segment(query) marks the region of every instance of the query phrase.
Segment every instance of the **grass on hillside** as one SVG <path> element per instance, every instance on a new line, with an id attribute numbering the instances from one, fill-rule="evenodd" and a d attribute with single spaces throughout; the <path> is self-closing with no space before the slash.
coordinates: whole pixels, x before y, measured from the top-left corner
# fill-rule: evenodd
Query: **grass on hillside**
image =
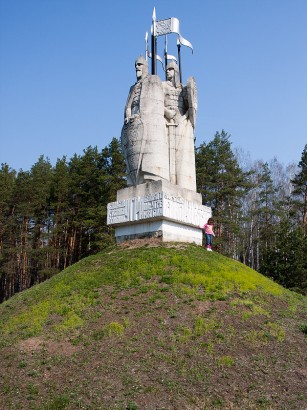
<path id="1" fill-rule="evenodd" d="M 206 300 L 224 300 L 235 294 L 241 296 L 250 291 L 260 290 L 267 294 L 278 296 L 286 296 L 290 294 L 285 289 L 246 266 L 216 253 L 208 253 L 198 246 L 185 246 L 184 252 L 181 247 L 147 247 L 129 250 L 113 249 L 109 252 L 96 255 L 83 260 L 43 283 L 15 296 L 0 307 L 0 331 L 5 336 L 2 342 L 16 338 L 26 338 L 39 335 L 46 327 L 60 334 L 70 329 L 81 328 L 87 316 L 88 309 L 100 302 L 98 289 L 104 286 L 111 286 L 117 289 L 134 288 L 141 292 L 146 292 L 150 289 L 160 292 L 171 288 L 176 295 L 188 295 L 191 299 Z M 257 307 L 252 301 L 254 312 Z"/>
<path id="2" fill-rule="evenodd" d="M 244 265 L 198 246 L 182 244 L 159 245 L 134 248 L 113 247 L 106 251 L 83 260 L 43 283 L 15 296 L 0 306 L 0 352 L 2 360 L 0 374 L 0 405 L 10 410 L 30 409 L 37 410 L 85 409 L 90 410 L 133 410 L 278 409 L 302 409 L 306 400 L 303 377 L 306 325 L 304 321 L 305 298 L 287 290 Z"/>

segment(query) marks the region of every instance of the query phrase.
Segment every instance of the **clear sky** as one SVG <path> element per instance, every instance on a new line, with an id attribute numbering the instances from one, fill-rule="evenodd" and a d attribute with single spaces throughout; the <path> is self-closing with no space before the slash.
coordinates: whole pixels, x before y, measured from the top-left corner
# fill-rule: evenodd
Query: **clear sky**
<path id="1" fill-rule="evenodd" d="M 69 158 L 75 153 L 79 154 L 90 145 L 101 149 L 108 145 L 113 137 L 120 137 L 124 108 L 129 88 L 135 81 L 134 61 L 140 54 L 144 54 L 146 30 L 150 32 L 152 11 L 155 5 L 158 20 L 176 16 L 180 21 L 180 33 L 193 44 L 194 54 L 186 47 L 182 48 L 183 82 L 190 76 L 194 76 L 198 86 L 199 106 L 195 135 L 197 146 L 212 139 L 216 131 L 226 130 L 231 136 L 232 145 L 250 153 L 251 159 L 268 161 L 275 157 L 285 164 L 292 162 L 298 163 L 307 140 L 307 0 L 142 0 L 0 0 L 0 163 L 7 163 L 14 169 L 29 170 L 42 154 L 54 163 L 65 154 Z M 176 54 L 176 34 L 169 35 L 169 53 Z M 164 41 L 158 38 L 158 54 L 163 55 Z M 159 67 L 159 75 L 163 77 L 163 70 Z"/>

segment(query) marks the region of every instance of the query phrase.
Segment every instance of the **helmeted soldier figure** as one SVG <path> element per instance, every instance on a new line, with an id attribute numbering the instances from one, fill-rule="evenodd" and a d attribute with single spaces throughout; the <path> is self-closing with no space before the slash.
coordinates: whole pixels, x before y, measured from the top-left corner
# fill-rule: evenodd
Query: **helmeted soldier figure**
<path id="1" fill-rule="evenodd" d="M 164 121 L 164 99 L 162 83 L 158 76 L 148 74 L 148 63 L 141 55 L 135 62 L 137 81 L 130 89 L 125 109 L 125 115 L 124 124 L 121 135 L 121 141 L 127 169 L 127 186 L 136 185 L 150 181 L 162 179 L 169 180 L 168 142 L 165 130 Z"/>
<path id="2" fill-rule="evenodd" d="M 184 188 L 196 191 L 195 153 L 194 146 L 194 131 L 197 106 L 196 84 L 194 80 L 191 76 L 188 80 L 187 86 L 183 86 L 178 79 L 178 66 L 173 60 L 166 66 L 166 73 L 167 81 L 163 81 L 164 99 L 164 109 L 165 123 L 169 142 L 170 170 L 170 181 Z"/>

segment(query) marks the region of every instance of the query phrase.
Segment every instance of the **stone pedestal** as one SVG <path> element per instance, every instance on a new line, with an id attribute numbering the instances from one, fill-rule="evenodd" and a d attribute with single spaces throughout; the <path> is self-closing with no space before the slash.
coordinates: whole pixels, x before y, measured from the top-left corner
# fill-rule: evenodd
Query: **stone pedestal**
<path id="1" fill-rule="evenodd" d="M 137 238 L 154 237 L 160 238 L 165 242 L 187 242 L 202 245 L 202 228 L 211 215 L 211 208 L 202 205 L 201 194 L 180 187 L 163 180 L 158 180 L 122 189 L 117 192 L 117 201 L 108 204 L 107 217 L 107 224 L 115 226 L 115 235 L 117 243 Z"/>

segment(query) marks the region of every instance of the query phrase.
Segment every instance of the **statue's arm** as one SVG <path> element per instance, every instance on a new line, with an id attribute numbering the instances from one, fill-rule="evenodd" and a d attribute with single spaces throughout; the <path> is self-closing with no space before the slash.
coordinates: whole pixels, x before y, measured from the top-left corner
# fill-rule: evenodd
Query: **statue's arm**
<path id="1" fill-rule="evenodd" d="M 185 120 L 189 118 L 189 102 L 188 95 L 187 86 L 184 86 L 183 89 L 183 95 L 184 107 L 185 113 L 182 117 L 183 120 Z"/>
<path id="2" fill-rule="evenodd" d="M 125 108 L 124 119 L 125 124 L 127 124 L 129 121 L 131 117 L 131 108 L 133 97 L 133 87 L 131 87 L 130 90 L 127 100 Z"/>
<path id="3" fill-rule="evenodd" d="M 167 108 L 167 88 L 168 86 L 166 82 L 163 82 L 162 85 L 164 96 L 164 117 L 169 121 L 175 118 L 176 114 L 176 111 L 173 109 Z"/>
<path id="4" fill-rule="evenodd" d="M 189 119 L 191 123 L 194 130 L 196 123 L 196 118 L 198 105 L 197 96 L 197 90 L 196 83 L 194 77 L 189 77 L 187 81 L 186 91 L 188 104 L 188 111 Z"/>

